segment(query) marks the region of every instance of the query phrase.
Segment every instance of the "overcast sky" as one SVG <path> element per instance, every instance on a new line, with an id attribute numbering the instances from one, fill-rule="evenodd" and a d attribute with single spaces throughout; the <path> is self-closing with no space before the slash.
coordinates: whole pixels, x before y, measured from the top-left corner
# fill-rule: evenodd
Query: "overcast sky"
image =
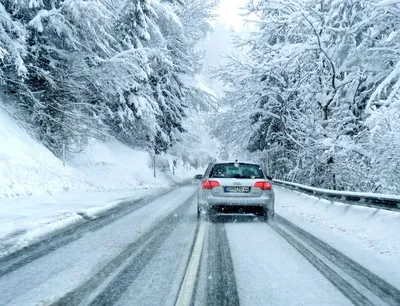
<path id="1" fill-rule="evenodd" d="M 216 19 L 220 22 L 225 24 L 228 28 L 233 27 L 237 31 L 239 31 L 243 24 L 242 17 L 243 16 L 239 16 L 240 10 L 239 8 L 245 5 L 248 1 L 249 0 L 220 0 L 220 5 L 218 9 L 217 10 L 217 14 L 220 16 Z"/>
<path id="2" fill-rule="evenodd" d="M 210 69 L 220 66 L 223 62 L 227 54 L 231 54 L 233 50 L 233 46 L 230 38 L 232 33 L 229 30 L 234 29 L 237 33 L 242 30 L 244 22 L 242 16 L 238 15 L 241 13 L 240 7 L 244 6 L 249 0 L 220 0 L 220 4 L 216 11 L 218 16 L 213 24 L 214 31 L 210 33 L 205 40 L 199 43 L 198 47 L 206 53 L 203 62 L 203 68 L 200 77 L 203 83 L 219 97 L 223 97 L 223 84 L 219 81 L 212 78 L 212 74 L 210 74 Z"/>

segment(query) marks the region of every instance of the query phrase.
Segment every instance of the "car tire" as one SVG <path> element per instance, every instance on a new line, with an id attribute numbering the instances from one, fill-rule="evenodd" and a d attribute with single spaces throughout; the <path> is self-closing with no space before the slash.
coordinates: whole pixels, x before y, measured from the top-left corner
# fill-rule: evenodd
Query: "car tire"
<path id="1" fill-rule="evenodd" d="M 214 210 L 208 210 L 206 216 L 206 220 L 207 220 L 212 223 L 216 222 L 217 218 L 217 214 L 214 212 L 212 211 Z"/>
<path id="2" fill-rule="evenodd" d="M 269 214 L 268 210 L 263 210 L 259 217 L 260 220 L 264 222 L 268 222 L 269 220 Z"/>
<path id="3" fill-rule="evenodd" d="M 273 211 L 269 213 L 268 216 L 268 222 L 274 222 L 275 220 L 275 215 L 274 211 Z"/>
<path id="4" fill-rule="evenodd" d="M 202 213 L 202 212 L 198 206 L 197 213 L 197 219 L 199 220 L 203 219 L 204 220 L 209 220 L 209 211 L 207 210 Z"/>

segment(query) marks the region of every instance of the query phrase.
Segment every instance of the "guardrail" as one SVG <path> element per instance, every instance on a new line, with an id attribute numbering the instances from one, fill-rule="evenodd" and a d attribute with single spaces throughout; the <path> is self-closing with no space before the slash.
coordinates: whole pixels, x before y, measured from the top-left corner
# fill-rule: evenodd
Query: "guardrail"
<path id="1" fill-rule="evenodd" d="M 317 196 L 328 199 L 336 199 L 342 201 L 346 201 L 346 203 L 377 207 L 382 208 L 398 210 L 400 209 L 400 195 L 392 195 L 384 194 L 368 193 L 358 192 L 342 191 L 338 191 L 326 189 L 317 188 L 295 183 L 278 180 L 275 179 L 271 181 L 277 185 Z"/>

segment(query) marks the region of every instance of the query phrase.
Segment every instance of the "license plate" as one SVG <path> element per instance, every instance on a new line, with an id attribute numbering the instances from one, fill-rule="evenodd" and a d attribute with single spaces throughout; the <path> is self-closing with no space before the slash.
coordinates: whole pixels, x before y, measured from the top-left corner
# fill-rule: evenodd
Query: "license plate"
<path id="1" fill-rule="evenodd" d="M 250 192 L 250 187 L 242 186 L 226 186 L 224 189 L 225 192 L 231 192 L 242 193 L 246 193 Z"/>

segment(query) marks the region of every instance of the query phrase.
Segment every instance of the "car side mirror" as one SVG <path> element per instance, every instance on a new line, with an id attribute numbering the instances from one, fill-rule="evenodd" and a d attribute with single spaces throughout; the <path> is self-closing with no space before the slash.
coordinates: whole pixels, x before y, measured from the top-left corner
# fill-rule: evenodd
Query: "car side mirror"
<path id="1" fill-rule="evenodd" d="M 271 176 L 267 176 L 267 179 L 271 181 L 273 180 L 273 177 Z"/>
<path id="2" fill-rule="evenodd" d="M 202 174 L 198 174 L 194 176 L 194 179 L 199 180 L 203 179 L 203 175 Z"/>

